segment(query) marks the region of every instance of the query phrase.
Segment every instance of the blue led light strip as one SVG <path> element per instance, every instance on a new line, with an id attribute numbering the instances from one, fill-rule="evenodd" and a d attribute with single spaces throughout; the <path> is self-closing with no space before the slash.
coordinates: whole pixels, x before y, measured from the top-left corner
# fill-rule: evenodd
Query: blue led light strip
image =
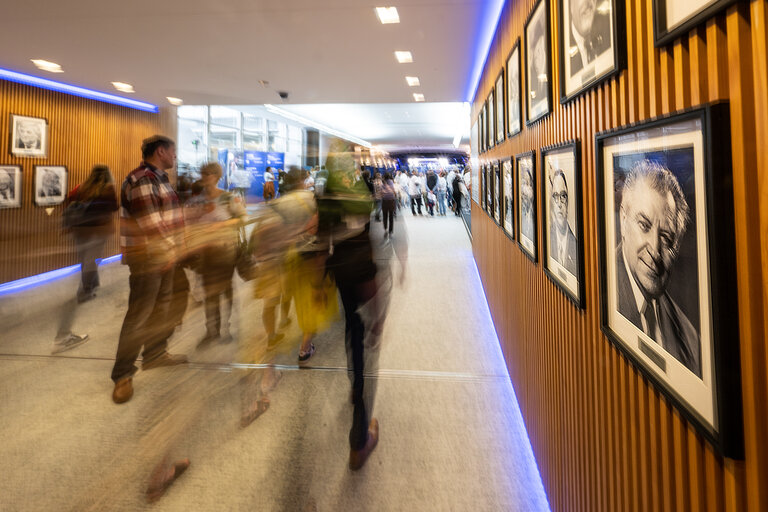
<path id="1" fill-rule="evenodd" d="M 119 96 L 51 80 L 9 70 L 0 68 L 0 79 L 6 80 L 73 95 L 145 111 L 155 113 L 159 111 L 156 105 Z"/>
<path id="2" fill-rule="evenodd" d="M 71 275 L 80 271 L 80 265 L 77 264 L 17 280 L 0 284 L 0 296 L 18 292 L 43 284 Z M 100 260 L 99 265 L 103 265 L 115 262 L 120 260 L 122 254 L 119 254 L 106 258 Z"/>
<path id="3" fill-rule="evenodd" d="M 475 47 L 475 58 L 472 64 L 473 68 L 469 74 L 470 79 L 465 101 L 470 103 L 473 101 L 490 49 L 491 44 L 497 28 L 505 2 L 504 0 L 493 0 L 483 3 L 485 9 L 481 15 L 481 20 Z"/>

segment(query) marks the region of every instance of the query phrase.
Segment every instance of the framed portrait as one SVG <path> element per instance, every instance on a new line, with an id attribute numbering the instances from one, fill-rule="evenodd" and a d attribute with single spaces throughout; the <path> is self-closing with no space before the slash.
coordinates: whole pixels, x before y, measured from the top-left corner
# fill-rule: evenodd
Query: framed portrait
<path id="1" fill-rule="evenodd" d="M 44 157 L 47 155 L 48 139 L 48 129 L 47 120 L 43 118 L 30 117 L 12 114 L 10 117 L 11 130 L 10 128 L 11 137 L 10 146 L 12 155 L 16 156 L 31 157 Z"/>
<path id="2" fill-rule="evenodd" d="M 501 225 L 501 195 L 500 172 L 500 166 L 499 162 L 494 162 L 492 166 L 492 178 L 493 200 L 493 218 L 497 224 Z"/>
<path id="3" fill-rule="evenodd" d="M 537 262 L 537 216 L 535 152 L 528 152 L 516 156 L 515 161 L 517 188 L 518 221 L 519 229 L 517 240 L 521 249 L 533 262 Z"/>
<path id="4" fill-rule="evenodd" d="M 529 125 L 539 120 L 551 111 L 550 56 L 550 40 L 548 0 L 538 0 L 525 24 L 525 55 L 527 78 L 526 104 L 527 118 L 526 123 Z"/>
<path id="5" fill-rule="evenodd" d="M 496 137 L 495 139 L 497 145 L 504 140 L 506 135 L 505 126 L 505 111 L 504 102 L 505 98 L 504 77 L 504 69 L 502 69 L 496 81 L 495 90 L 495 96 L 496 104 L 495 108 L 496 114 Z"/>
<path id="6" fill-rule="evenodd" d="M 486 186 L 485 190 L 486 204 L 486 212 L 492 219 L 493 215 L 493 199 L 492 176 L 492 168 L 491 164 L 486 164 Z"/>
<path id="7" fill-rule="evenodd" d="M 578 140 L 541 149 L 542 184 L 541 188 L 543 233 L 542 256 L 543 268 L 552 281 L 565 293 L 577 307 L 584 309 L 584 300 L 583 285 L 584 281 L 580 151 Z"/>
<path id="8" fill-rule="evenodd" d="M 18 166 L 0 166 L 0 208 L 17 208 L 21 206 L 22 167 Z"/>
<path id="9" fill-rule="evenodd" d="M 729 113 L 727 104 L 714 104 L 597 135 L 597 178 L 598 236 L 600 271 L 601 327 L 610 340 L 681 409 L 682 413 L 727 457 L 744 457 L 741 419 L 738 309 L 736 283 L 733 201 L 730 150 Z"/>
<path id="10" fill-rule="evenodd" d="M 480 115 L 480 136 L 481 142 L 480 147 L 482 153 L 488 149 L 487 140 L 487 132 L 486 105 L 484 102 Z"/>
<path id="11" fill-rule="evenodd" d="M 482 185 L 482 196 L 481 194 L 482 203 L 481 205 L 487 214 L 489 210 L 488 203 L 490 195 L 489 189 L 488 178 L 488 168 L 486 163 L 482 167 L 481 177 Z"/>
<path id="12" fill-rule="evenodd" d="M 512 160 L 508 158 L 501 161 L 501 207 L 502 226 L 505 232 L 510 238 L 514 239 L 514 218 L 515 210 L 514 205 Z"/>
<path id="13" fill-rule="evenodd" d="M 621 43 L 616 36 L 622 28 L 618 25 L 623 22 L 623 1 L 617 0 L 559 0 L 560 19 L 560 101 L 564 103 L 595 85 L 619 72 L 622 64 L 620 57 L 624 52 L 620 49 Z"/>
<path id="14" fill-rule="evenodd" d="M 39 206 L 49 206 L 61 204 L 67 196 L 67 169 L 63 166 L 35 166 L 35 171 L 34 180 L 35 186 L 34 191 L 35 203 Z"/>
<path id="15" fill-rule="evenodd" d="M 495 90 L 492 88 L 490 93 L 487 99 L 486 103 L 488 107 L 487 113 L 488 133 L 488 147 L 491 148 L 495 145 L 496 141 L 496 126 L 495 103 Z"/>
<path id="16" fill-rule="evenodd" d="M 506 68 L 507 123 L 506 128 L 508 137 L 514 136 L 520 133 L 522 128 L 521 79 L 520 66 L 521 57 L 520 52 L 520 40 L 518 37 L 507 59 Z"/>
<path id="17" fill-rule="evenodd" d="M 653 0 L 654 43 L 656 47 L 667 45 L 693 28 L 736 2 L 738 0 Z"/>

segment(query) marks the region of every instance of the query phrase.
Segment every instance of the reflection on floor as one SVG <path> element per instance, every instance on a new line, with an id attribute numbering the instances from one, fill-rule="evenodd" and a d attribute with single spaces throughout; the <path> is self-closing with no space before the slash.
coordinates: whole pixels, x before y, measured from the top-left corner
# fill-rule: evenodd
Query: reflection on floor
<path id="1" fill-rule="evenodd" d="M 283 510 L 287 511 L 402 510 L 539 511 L 549 508 L 514 393 L 508 379 L 462 221 L 457 217 L 413 218 L 408 212 L 396 227 L 395 237 L 408 236 L 410 252 L 406 284 L 395 288 L 383 342 L 375 414 L 381 425 L 381 441 L 362 471 L 350 472 L 347 463 L 351 410 L 341 321 L 315 339 L 317 350 L 306 370 L 296 366 L 299 333 L 294 321 L 287 330 L 289 342 L 277 360 L 283 377 L 271 395 L 271 408 L 246 429 L 240 429 L 238 381 L 245 370 L 225 363 L 236 360 L 236 344 L 199 351 L 194 348 L 204 332 L 202 307 L 191 304 L 183 325 L 171 340 L 171 352 L 189 354 L 193 365 L 138 373 L 134 380 L 135 396 L 128 404 L 116 405 L 111 401 L 112 383 L 109 378 L 121 322 L 127 306 L 127 268 L 115 263 L 102 266 L 98 297 L 77 309 L 73 331 L 89 333 L 89 342 L 56 356 L 49 355 L 64 303 L 76 291 L 78 275 L 0 297 L 0 321 L 4 327 L 0 348 L 0 458 L 4 469 L 0 484 L 0 509 L 5 511 L 80 510 L 100 499 L 98 510 L 140 510 L 146 507 L 143 493 L 147 476 L 159 457 L 163 440 L 153 436 L 165 408 L 183 409 L 193 417 L 172 453 L 191 458 L 191 467 L 152 508 L 156 510 Z M 241 336 L 258 332 L 259 305 L 250 298 L 249 286 L 238 281 L 234 325 Z M 372 234 L 377 243 L 386 243 L 378 223 Z"/>

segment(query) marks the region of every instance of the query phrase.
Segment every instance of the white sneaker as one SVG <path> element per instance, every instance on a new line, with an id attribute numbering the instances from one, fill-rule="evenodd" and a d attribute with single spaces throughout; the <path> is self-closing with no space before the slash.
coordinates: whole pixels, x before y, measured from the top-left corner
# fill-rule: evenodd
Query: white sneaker
<path id="1" fill-rule="evenodd" d="M 57 338 L 54 342 L 52 352 L 52 354 L 60 353 L 74 348 L 86 342 L 88 338 L 88 334 L 81 335 L 77 335 L 71 332 L 69 335 L 63 338 Z"/>

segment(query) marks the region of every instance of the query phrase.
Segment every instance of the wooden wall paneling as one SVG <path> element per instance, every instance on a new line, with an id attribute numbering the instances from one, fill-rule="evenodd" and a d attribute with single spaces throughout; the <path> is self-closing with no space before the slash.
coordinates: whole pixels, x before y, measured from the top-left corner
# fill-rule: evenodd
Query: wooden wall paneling
<path id="1" fill-rule="evenodd" d="M 680 110 L 690 106 L 691 72 L 689 62 L 689 58 L 688 43 L 687 39 L 681 38 L 674 43 L 673 52 L 674 58 L 675 106 L 675 110 Z"/>
<path id="2" fill-rule="evenodd" d="M 707 85 L 709 78 L 707 72 L 707 58 L 705 42 L 706 36 L 706 32 L 704 27 L 700 27 L 690 33 L 688 44 L 691 66 L 691 92 L 690 101 L 692 105 L 698 105 L 708 102 Z"/>
<path id="3" fill-rule="evenodd" d="M 725 21 L 722 15 L 708 20 L 706 25 L 707 39 L 706 52 L 707 54 L 709 101 L 714 101 L 728 98 L 729 94 L 729 79 L 728 50 Z"/>

